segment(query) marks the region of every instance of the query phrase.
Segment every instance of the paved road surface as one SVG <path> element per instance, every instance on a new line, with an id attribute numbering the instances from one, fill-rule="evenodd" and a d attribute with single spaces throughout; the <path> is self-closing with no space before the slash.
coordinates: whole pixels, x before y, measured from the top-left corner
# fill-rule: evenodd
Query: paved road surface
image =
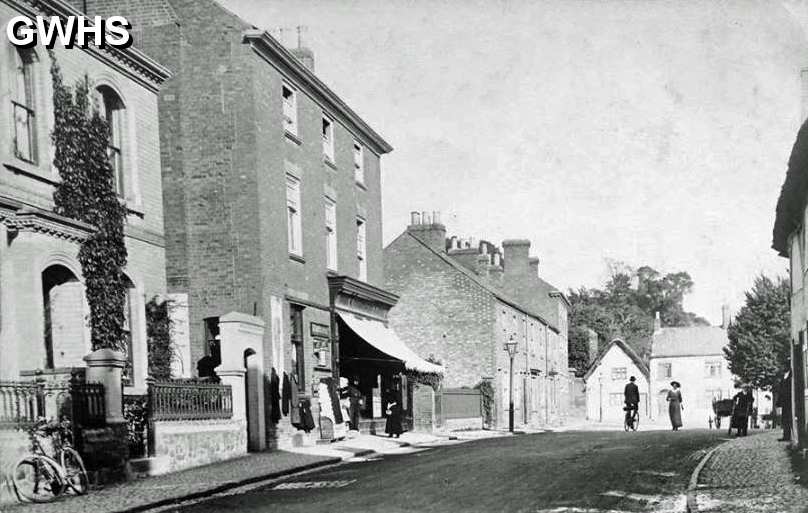
<path id="1" fill-rule="evenodd" d="M 175 510 L 184 513 L 203 513 L 227 511 L 280 513 L 285 512 L 313 513 L 318 512 L 531 512 L 536 513 L 641 511 L 684 512 L 684 493 L 692 470 L 707 450 L 721 441 L 722 432 L 701 430 L 673 432 L 576 432 L 514 436 L 434 448 L 404 455 L 388 456 L 374 461 L 358 462 L 282 481 L 241 494 L 217 497 Z"/>

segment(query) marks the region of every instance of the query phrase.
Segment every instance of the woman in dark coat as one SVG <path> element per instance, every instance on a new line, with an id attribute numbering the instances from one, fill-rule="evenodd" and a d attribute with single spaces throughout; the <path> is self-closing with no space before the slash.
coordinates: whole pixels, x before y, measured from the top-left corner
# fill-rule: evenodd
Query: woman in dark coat
<path id="1" fill-rule="evenodd" d="M 392 402 L 388 404 L 387 411 L 387 417 L 385 431 L 388 435 L 388 437 L 392 437 L 394 434 L 397 439 L 403 431 L 401 416 L 401 408 L 397 402 Z"/>
<path id="2" fill-rule="evenodd" d="M 751 387 L 747 385 L 742 387 L 741 391 L 737 393 L 733 399 L 733 406 L 732 419 L 729 430 L 730 434 L 735 427 L 737 436 L 746 436 L 748 432 L 749 418 L 753 405 L 754 399 L 751 392 Z"/>
<path id="3" fill-rule="evenodd" d="M 682 396 L 680 390 L 680 384 L 674 380 L 671 384 L 672 390 L 669 391 L 666 399 L 669 404 L 669 415 L 673 430 L 676 431 L 682 426 L 681 412 L 683 408 L 682 401 Z"/>

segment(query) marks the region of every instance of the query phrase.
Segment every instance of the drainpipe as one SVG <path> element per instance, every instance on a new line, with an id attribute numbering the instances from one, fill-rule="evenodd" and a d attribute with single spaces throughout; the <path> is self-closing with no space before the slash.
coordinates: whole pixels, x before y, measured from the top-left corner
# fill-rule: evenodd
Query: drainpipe
<path id="1" fill-rule="evenodd" d="M 549 362 L 549 326 L 545 326 L 545 371 L 544 375 L 545 383 L 544 391 L 545 405 L 545 425 L 549 425 L 549 405 L 548 394 L 549 380 L 548 382 L 549 374 L 548 368 Z"/>

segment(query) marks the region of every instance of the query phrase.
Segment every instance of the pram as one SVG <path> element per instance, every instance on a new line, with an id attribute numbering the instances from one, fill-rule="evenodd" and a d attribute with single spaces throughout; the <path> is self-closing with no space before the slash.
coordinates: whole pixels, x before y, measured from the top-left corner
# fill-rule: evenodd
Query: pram
<path id="1" fill-rule="evenodd" d="M 734 403 L 733 399 L 727 399 L 719 400 L 713 399 L 712 405 L 715 416 L 714 419 L 716 429 L 721 429 L 721 417 L 732 417 Z"/>

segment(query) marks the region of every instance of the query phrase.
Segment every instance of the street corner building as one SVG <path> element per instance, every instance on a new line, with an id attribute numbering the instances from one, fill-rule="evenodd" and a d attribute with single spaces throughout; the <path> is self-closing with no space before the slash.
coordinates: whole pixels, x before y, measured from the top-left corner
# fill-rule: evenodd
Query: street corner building
<path id="1" fill-rule="evenodd" d="M 640 393 L 639 414 L 642 418 L 651 418 L 651 405 L 649 399 L 650 372 L 647 365 L 637 353 L 623 339 L 614 339 L 593 361 L 584 376 L 587 412 L 587 419 L 607 423 L 622 423 L 625 417 L 624 407 L 625 403 L 624 389 L 629 380 L 633 376 Z"/>
<path id="2" fill-rule="evenodd" d="M 808 329 L 808 262 L 808 240 L 805 235 L 808 218 L 808 130 L 808 122 L 804 122 L 799 130 L 788 163 L 788 168 L 776 207 L 776 216 L 773 228 L 772 248 L 781 256 L 789 259 L 791 294 L 790 306 L 791 310 L 791 378 L 789 384 L 791 388 L 791 404 L 784 406 L 783 412 L 790 411 L 792 424 L 791 435 L 793 444 L 803 448 L 808 444 L 806 436 L 806 399 L 808 395 L 806 388 L 806 377 L 808 366 L 806 333 Z M 804 90 L 808 80 L 808 70 L 803 69 L 802 73 Z M 788 420 L 784 413 L 784 423 Z"/>
<path id="3" fill-rule="evenodd" d="M 338 395 L 339 377 L 348 378 L 363 397 L 361 429 L 372 430 L 382 422 L 386 404 L 395 400 L 404 407 L 404 423 L 411 415 L 405 373 L 410 368 L 441 373 L 441 369 L 405 349 L 387 326 L 387 313 L 398 298 L 383 289 L 380 159 L 393 148 L 314 74 L 315 55 L 305 47 L 289 48 L 211 0 L 165 0 L 146 2 L 86 0 L 88 14 L 125 16 L 133 25 L 136 45 L 173 71 L 173 78 L 166 82 L 159 97 L 164 199 L 168 293 L 186 311 L 177 313 L 182 377 L 205 377 L 232 385 L 234 415 L 246 420 L 248 449 L 286 448 L 344 436 L 345 420 Z"/>
<path id="4" fill-rule="evenodd" d="M 447 237 L 439 213 L 413 212 L 408 228 L 384 249 L 385 287 L 400 297 L 390 314 L 390 322 L 405 344 L 421 355 L 431 355 L 445 367 L 440 420 L 445 428 L 480 427 L 480 417 L 489 428 L 508 427 L 510 393 L 513 392 L 514 420 L 517 426 L 544 426 L 562 423 L 570 410 L 572 374 L 568 367 L 567 324 L 568 303 L 563 294 L 539 277 L 539 259 L 530 256 L 530 242 L 526 240 L 505 240 L 500 248 L 489 242 Z M 464 390 L 480 387 L 484 381 L 493 387 L 493 402 L 489 411 L 480 412 L 479 402 L 463 400 Z M 513 383 L 510 382 L 510 356 L 504 345 L 515 342 Z"/>
<path id="5" fill-rule="evenodd" d="M 680 382 L 684 408 L 682 415 L 684 427 L 705 428 L 710 427 L 710 420 L 715 418 L 713 403 L 719 400 L 733 398 L 738 378 L 731 373 L 724 351 L 729 342 L 727 331 L 730 319 L 728 306 L 723 306 L 722 311 L 722 326 L 663 327 L 657 314 L 653 333 L 649 365 L 650 373 L 651 415 L 653 419 L 663 421 L 668 418 L 667 396 L 673 381 Z"/>
<path id="6" fill-rule="evenodd" d="M 81 244 L 96 228 L 54 213 L 53 193 L 61 177 L 53 162 L 55 150 L 50 136 L 54 128 L 54 91 L 50 66 L 58 63 L 66 86 L 87 83 L 93 104 L 110 125 L 109 152 L 117 196 L 126 205 L 125 242 L 128 256 L 125 274 L 129 286 L 125 308 L 126 365 L 122 377 L 127 391 L 141 392 L 146 389 L 147 355 L 145 302 L 166 292 L 162 191 L 158 126 L 158 91 L 170 72 L 136 48 L 122 49 L 93 47 L 66 49 L 57 45 L 51 54 L 43 45 L 19 49 L 4 38 L 0 45 L 0 119 L 11 121 L 0 124 L 0 234 L 3 241 L 0 254 L 0 382 L 39 379 L 63 382 L 86 365 L 84 358 L 92 349 L 87 318 L 89 311 L 78 253 Z M 62 1 L 7 1 L 0 3 L 0 24 L 5 27 L 10 19 L 20 14 L 65 17 L 81 14 Z M 0 418 L 11 414 L 7 411 L 0 411 Z"/>

